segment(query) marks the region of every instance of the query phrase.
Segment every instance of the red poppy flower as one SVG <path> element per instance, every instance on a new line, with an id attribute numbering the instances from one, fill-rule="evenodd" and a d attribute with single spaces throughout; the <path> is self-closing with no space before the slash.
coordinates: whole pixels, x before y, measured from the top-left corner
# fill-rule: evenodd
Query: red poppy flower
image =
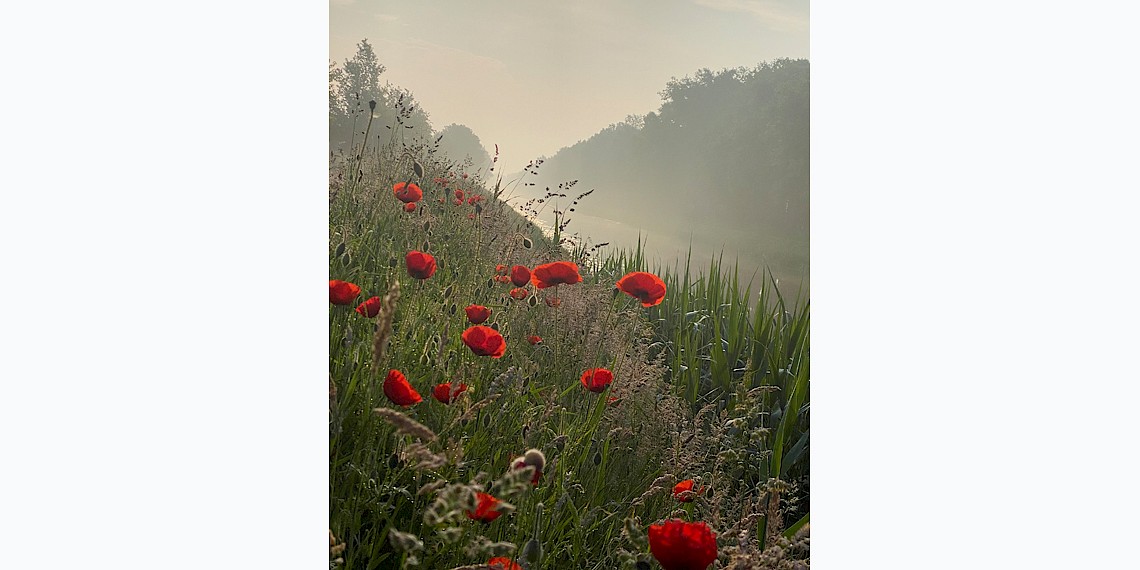
<path id="1" fill-rule="evenodd" d="M 528 462 L 526 457 L 519 457 L 514 459 L 512 463 L 512 470 L 524 469 L 525 467 L 530 466 L 534 468 L 533 475 L 531 481 L 533 486 L 537 486 L 542 474 L 542 469 L 545 464 L 545 458 L 539 451 L 538 456 L 541 457 L 541 462 L 532 461 Z"/>
<path id="2" fill-rule="evenodd" d="M 521 287 L 518 287 L 511 290 L 509 294 L 513 298 L 520 301 L 526 299 L 529 293 L 526 289 Z"/>
<path id="3" fill-rule="evenodd" d="M 611 396 L 607 398 L 607 405 L 610 405 L 617 406 L 620 404 L 621 398 L 616 396 Z"/>
<path id="4" fill-rule="evenodd" d="M 700 493 L 702 489 L 700 488 L 694 489 L 694 481 L 691 479 L 687 479 L 676 484 L 673 489 L 672 497 L 681 502 L 690 502 L 694 500 L 695 495 Z"/>
<path id="5" fill-rule="evenodd" d="M 409 202 L 404 205 L 403 210 L 406 212 L 410 213 L 415 211 L 416 209 L 416 204 L 413 202 Z"/>
<path id="6" fill-rule="evenodd" d="M 536 287 L 540 289 L 562 284 L 573 284 L 581 282 L 582 278 L 578 271 L 578 266 L 571 262 L 561 261 L 536 266 L 533 271 L 532 280 Z"/>
<path id="7" fill-rule="evenodd" d="M 479 356 L 490 356 L 493 358 L 501 358 L 505 352 L 505 341 L 498 331 L 486 326 L 477 325 L 468 328 L 461 335 L 463 342 L 471 349 L 473 353 Z"/>
<path id="8" fill-rule="evenodd" d="M 639 300 L 645 308 L 660 304 L 666 294 L 666 287 L 663 281 L 656 275 L 644 272 L 631 272 L 620 279 L 616 284 L 617 289 Z"/>
<path id="9" fill-rule="evenodd" d="M 434 257 L 429 254 L 414 250 L 406 254 L 406 264 L 409 275 L 417 279 L 425 279 L 429 278 L 435 273 L 437 265 Z"/>
<path id="10" fill-rule="evenodd" d="M 665 570 L 705 570 L 717 559 L 717 548 L 715 536 L 705 522 L 688 523 L 676 518 L 659 525 L 650 525 L 648 534 L 651 553 Z"/>
<path id="11" fill-rule="evenodd" d="M 482 196 L 480 195 L 473 195 L 468 198 L 468 203 L 469 205 L 473 205 L 477 203 L 478 202 L 482 201 Z"/>
<path id="12" fill-rule="evenodd" d="M 507 275 L 496 275 L 495 277 L 495 281 L 501 283 L 509 283 L 511 278 Z"/>
<path id="13" fill-rule="evenodd" d="M 499 275 L 506 275 L 508 271 L 506 265 L 502 264 L 497 264 L 495 270 L 496 274 Z"/>
<path id="14" fill-rule="evenodd" d="M 469 322 L 476 325 L 483 323 L 491 316 L 491 309 L 481 305 L 472 304 L 466 307 L 465 310 Z"/>
<path id="15" fill-rule="evenodd" d="M 457 200 L 463 200 L 465 196 L 465 195 L 464 191 L 460 189 L 456 189 L 454 192 L 454 195 Z"/>
<path id="16" fill-rule="evenodd" d="M 469 388 L 465 383 L 459 383 L 457 387 L 453 388 L 452 382 L 438 384 L 432 391 L 433 397 L 438 401 L 446 404 L 450 403 L 461 394 Z"/>
<path id="17" fill-rule="evenodd" d="M 510 558 L 504 557 L 495 557 L 490 559 L 486 564 L 495 570 L 522 570 L 521 566 L 514 562 Z"/>
<path id="18" fill-rule="evenodd" d="M 610 370 L 603 368 L 593 368 L 585 371 L 581 377 L 581 382 L 590 392 L 601 393 L 613 380 L 613 375 Z"/>
<path id="19" fill-rule="evenodd" d="M 375 317 L 379 312 L 381 305 L 380 298 L 377 296 L 373 296 L 358 306 L 355 310 L 356 312 L 369 318 Z"/>
<path id="20" fill-rule="evenodd" d="M 395 184 L 393 188 L 396 196 L 400 201 L 407 203 L 412 203 L 417 202 L 422 199 L 423 195 L 422 191 L 415 183 L 409 184 L 404 182 L 400 182 Z"/>
<path id="21" fill-rule="evenodd" d="M 544 299 L 545 304 L 549 307 L 559 307 L 561 302 L 559 297 L 548 297 Z"/>
<path id="22" fill-rule="evenodd" d="M 439 203 L 445 203 L 445 198 L 441 197 L 438 200 Z"/>
<path id="23" fill-rule="evenodd" d="M 349 304 L 359 295 L 361 291 L 360 287 L 352 283 L 338 280 L 329 280 L 330 294 L 330 303 L 338 305 L 345 305 Z"/>
<path id="24" fill-rule="evenodd" d="M 440 184 L 445 184 L 445 179 L 440 177 L 435 177 L 431 180 L 435 183 Z"/>
<path id="25" fill-rule="evenodd" d="M 395 370 L 390 370 L 383 384 L 383 390 L 385 395 L 392 401 L 398 405 L 403 406 L 409 406 L 422 401 L 422 397 L 418 393 L 410 384 L 402 372 Z"/>
<path id="26" fill-rule="evenodd" d="M 457 198 L 454 202 L 455 205 L 460 206 L 464 204 L 464 200 L 460 198 L 458 200 Z"/>
<path id="27" fill-rule="evenodd" d="M 472 213 L 470 214 L 468 214 L 467 217 L 468 219 L 473 220 L 475 219 L 475 215 Z"/>
<path id="28" fill-rule="evenodd" d="M 542 338 L 536 335 L 532 335 L 527 338 L 528 342 L 532 345 L 536 345 L 542 342 Z"/>
<path id="29" fill-rule="evenodd" d="M 527 267 L 520 265 L 516 265 L 511 268 L 511 282 L 517 287 L 522 287 L 531 281 L 531 272 Z"/>
<path id="30" fill-rule="evenodd" d="M 471 519 L 486 523 L 490 523 L 502 514 L 497 509 L 501 501 L 489 494 L 482 492 L 477 492 L 477 506 L 475 511 L 466 511 L 467 517 Z"/>

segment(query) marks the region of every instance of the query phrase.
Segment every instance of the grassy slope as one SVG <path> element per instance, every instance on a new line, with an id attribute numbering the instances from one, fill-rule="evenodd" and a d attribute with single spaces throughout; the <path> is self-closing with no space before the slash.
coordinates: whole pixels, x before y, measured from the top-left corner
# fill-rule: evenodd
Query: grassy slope
<path id="1" fill-rule="evenodd" d="M 641 534 L 649 523 L 673 516 L 708 521 L 721 538 L 724 562 L 739 551 L 737 536 L 746 529 L 745 550 L 763 532 L 772 474 L 788 473 L 770 453 L 774 434 L 793 444 L 806 430 L 786 402 L 799 382 L 806 397 L 806 311 L 749 311 L 716 296 L 723 283 L 664 272 L 671 291 L 663 305 L 645 310 L 626 296 L 611 295 L 614 280 L 642 263 L 635 251 L 582 265 L 585 282 L 557 290 L 561 306 L 546 306 L 547 289 L 530 302 L 507 297 L 510 286 L 490 281 L 496 263 L 534 265 L 571 256 L 555 249 L 517 213 L 496 201 L 474 176 L 458 185 L 486 196 L 481 214 L 471 221 L 475 206 L 436 202 L 451 192 L 429 181 L 447 169 L 416 149 L 425 171 L 425 197 L 417 213 L 404 213 L 390 191 L 394 183 L 411 177 L 411 160 L 381 151 L 364 160 L 359 184 L 337 184 L 330 198 L 330 278 L 352 281 L 364 289 L 357 301 L 385 293 L 396 280 L 401 286 L 390 345 L 376 372 L 371 369 L 374 322 L 341 305 L 330 308 L 330 529 L 345 545 L 346 568 L 396 568 L 415 560 L 423 568 L 449 568 L 485 562 L 491 554 L 508 554 L 537 533 L 545 551 L 539 568 L 617 568 L 650 559 Z M 398 408 L 384 397 L 381 386 L 388 369 L 400 369 L 426 400 L 402 411 L 439 435 L 423 450 L 371 411 L 378 407 Z M 459 339 L 467 324 L 462 307 L 474 303 L 493 308 L 492 320 L 508 341 L 503 358 L 475 357 Z M 467 520 L 462 508 L 475 488 L 488 488 L 517 509 L 486 525 Z M 545 451 L 548 463 L 537 488 L 502 479 L 511 459 L 532 447 Z M 411 249 L 427 250 L 440 261 L 437 273 L 421 283 L 407 275 L 402 256 Z M 591 394 L 578 383 L 582 370 L 602 365 L 615 371 L 615 382 L 607 393 Z M 695 477 L 712 491 L 683 506 L 668 496 L 673 481 Z M 462 380 L 472 388 L 449 407 L 430 398 L 431 386 L 450 380 Z M 399 553 L 388 535 L 394 530 L 414 534 L 425 546 Z M 443 464 L 428 470 L 416 462 L 428 453 Z M 532 348 L 524 337 L 542 335 L 543 343 Z M 764 384 L 778 384 L 785 390 L 771 393 Z M 420 494 L 425 485 L 446 487 Z M 782 419 L 763 413 L 778 408 Z M 541 525 L 534 527 L 542 503 Z"/>

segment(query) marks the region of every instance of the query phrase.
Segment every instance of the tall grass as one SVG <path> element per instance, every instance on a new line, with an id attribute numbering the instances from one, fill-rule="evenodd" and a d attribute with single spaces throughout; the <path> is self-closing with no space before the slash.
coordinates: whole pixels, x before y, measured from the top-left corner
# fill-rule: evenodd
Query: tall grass
<path id="1" fill-rule="evenodd" d="M 354 155 L 346 181 L 330 193 L 329 278 L 354 282 L 363 289 L 358 302 L 400 285 L 387 350 L 374 369 L 373 337 L 378 323 L 342 305 L 330 308 L 330 530 L 344 544 L 336 556 L 345 569 L 404 568 L 451 568 L 483 563 L 493 554 L 517 557 L 520 546 L 537 534 L 544 555 L 529 568 L 631 568 L 651 561 L 643 536 L 646 524 L 673 516 L 709 521 L 720 534 L 723 548 L 760 549 L 779 510 L 765 508 L 796 468 L 806 473 L 807 306 L 787 308 L 776 288 L 761 284 L 756 305 L 735 274 L 724 274 L 719 259 L 705 273 L 676 268 L 660 272 L 670 291 L 662 305 L 644 309 L 611 289 L 623 272 L 645 267 L 641 248 L 583 265 L 585 282 L 534 293 L 525 302 L 510 299 L 507 287 L 492 280 L 496 263 L 528 265 L 572 257 L 497 198 L 502 188 L 473 171 L 457 185 L 486 197 L 478 206 L 453 204 L 448 189 L 430 181 L 454 173 L 458 165 L 434 154 L 431 144 L 392 144 Z M 507 338 L 507 353 L 500 359 L 474 356 L 460 340 L 468 303 L 492 307 L 491 325 Z M 515 510 L 486 525 L 470 520 L 462 513 L 481 489 L 507 501 Z M 387 400 L 381 385 L 389 368 L 402 371 L 425 401 L 404 409 Z M 510 476 L 511 461 L 531 447 L 543 450 L 548 460 L 538 485 L 520 484 Z M 403 254 L 413 249 L 429 252 L 439 261 L 436 274 L 423 282 L 408 277 Z M 696 476 L 717 490 L 682 506 L 669 495 L 673 482 Z M 616 383 L 604 394 L 587 392 L 578 381 L 582 372 L 597 365 L 613 369 Z M 406 213 L 392 195 L 392 184 L 413 180 L 424 188 L 424 199 L 414 213 Z M 471 388 L 450 406 L 431 399 L 431 387 L 447 381 L 463 381 Z M 433 432 L 427 441 L 399 431 L 390 418 L 403 416 Z M 395 409 L 404 415 L 382 417 L 376 408 Z M 524 340 L 535 333 L 544 339 L 534 347 Z M 552 308 L 543 301 L 556 295 L 562 304 Z M 737 532 L 750 524 L 755 532 Z"/>

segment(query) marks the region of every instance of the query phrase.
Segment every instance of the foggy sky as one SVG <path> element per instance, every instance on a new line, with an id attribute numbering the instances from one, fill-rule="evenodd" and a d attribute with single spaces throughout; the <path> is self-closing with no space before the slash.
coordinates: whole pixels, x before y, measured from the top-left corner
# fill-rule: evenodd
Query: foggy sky
<path id="1" fill-rule="evenodd" d="M 381 79 L 411 90 L 437 130 L 453 122 L 471 127 L 491 153 L 499 143 L 502 172 L 517 172 L 531 159 L 549 155 L 633 114 L 644 114 L 660 106 L 659 93 L 670 78 L 690 75 L 698 69 L 749 66 L 779 57 L 808 58 L 808 1 L 802 0 L 634 0 L 610 2 L 596 0 L 550 3 L 521 0 L 453 1 L 330 0 L 330 58 L 340 65 L 354 54 L 359 40 L 368 39 L 386 70 Z"/>

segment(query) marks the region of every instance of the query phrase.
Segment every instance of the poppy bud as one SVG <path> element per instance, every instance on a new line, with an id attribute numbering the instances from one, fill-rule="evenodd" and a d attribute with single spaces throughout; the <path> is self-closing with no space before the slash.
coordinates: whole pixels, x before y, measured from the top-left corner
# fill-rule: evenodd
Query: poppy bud
<path id="1" fill-rule="evenodd" d="M 337 257 L 341 256 L 344 253 L 346 246 L 344 242 L 341 242 L 336 248 L 334 256 Z"/>
<path id="2" fill-rule="evenodd" d="M 453 285 L 449 285 L 444 291 L 443 295 L 445 298 L 450 297 L 453 291 Z"/>
<path id="3" fill-rule="evenodd" d="M 489 288 L 493 288 L 494 284 L 494 280 L 490 278 L 489 278 L 487 282 L 487 287 Z"/>
<path id="4" fill-rule="evenodd" d="M 424 171 L 422 166 L 418 161 L 413 160 L 413 170 L 418 177 L 423 177 Z"/>
<path id="5" fill-rule="evenodd" d="M 457 312 L 457 304 L 455 304 L 453 303 L 450 308 L 450 314 L 453 315 Z"/>
<path id="6" fill-rule="evenodd" d="M 602 458 L 600 452 L 596 452 L 593 457 L 593 464 L 596 466 L 601 464 Z"/>
<path id="7" fill-rule="evenodd" d="M 430 220 L 426 221 L 425 221 L 423 225 L 423 230 L 426 232 L 430 230 Z"/>
<path id="8" fill-rule="evenodd" d="M 421 249 L 421 251 L 426 252 L 430 251 L 430 245 L 429 241 L 425 240 Z"/>
<path id="9" fill-rule="evenodd" d="M 527 542 L 522 551 L 522 558 L 527 568 L 537 568 L 537 565 L 542 557 L 543 551 L 541 543 L 535 538 L 533 538 Z"/>
<path id="10" fill-rule="evenodd" d="M 638 560 L 635 566 L 635 570 L 650 570 L 650 566 L 649 563 L 643 560 Z"/>
<path id="11" fill-rule="evenodd" d="M 394 469 L 398 466 L 399 462 L 397 454 L 393 453 L 389 458 L 388 463 L 389 468 Z"/>
<path id="12" fill-rule="evenodd" d="M 533 295 L 528 299 L 528 302 L 529 306 L 534 307 L 537 305 L 537 296 Z"/>
<path id="13" fill-rule="evenodd" d="M 350 254 L 346 253 L 342 256 L 341 261 L 342 265 L 346 267 L 350 266 L 352 261 Z"/>
<path id="14" fill-rule="evenodd" d="M 368 104 L 370 109 L 370 111 L 374 111 L 376 107 L 376 101 L 374 100 L 370 100 Z"/>
<path id="15" fill-rule="evenodd" d="M 528 238 L 524 238 L 523 241 L 523 246 L 528 249 L 532 248 L 533 244 L 533 242 Z"/>

